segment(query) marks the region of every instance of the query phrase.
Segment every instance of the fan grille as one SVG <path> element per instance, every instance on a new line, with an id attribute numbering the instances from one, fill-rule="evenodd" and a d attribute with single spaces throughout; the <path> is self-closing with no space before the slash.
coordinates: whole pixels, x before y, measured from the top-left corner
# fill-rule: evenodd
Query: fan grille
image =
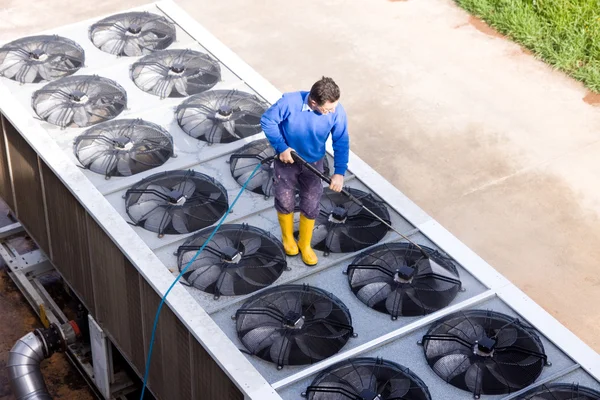
<path id="1" fill-rule="evenodd" d="M 310 364 L 327 358 L 338 352 L 353 334 L 351 316 L 345 305 L 331 293 L 306 285 L 283 285 L 266 291 L 247 301 L 236 313 L 238 337 L 249 353 L 276 364 L 280 368 L 285 365 L 301 365 Z"/>
<path id="2" fill-rule="evenodd" d="M 259 139 L 244 146 L 230 156 L 230 170 L 233 177 L 242 187 L 258 164 L 267 158 L 275 156 L 275 151 L 267 139 Z M 273 195 L 273 160 L 263 164 L 256 174 L 247 184 L 246 189 L 268 198 Z M 324 175 L 330 176 L 330 156 L 326 155 L 324 159 Z"/>
<path id="3" fill-rule="evenodd" d="M 181 234 L 194 232 L 211 225 L 220 219 L 228 209 L 228 197 L 225 188 L 215 180 L 207 175 L 190 170 L 191 171 L 172 171 L 155 174 L 141 181 L 126 192 L 125 199 L 127 213 L 135 224 L 156 233 L 161 237 L 165 234 Z"/>
<path id="4" fill-rule="evenodd" d="M 425 258 L 420 250 L 412 244 L 408 243 L 382 244 L 357 256 L 348 267 L 347 271 L 350 286 L 355 295 L 366 305 L 378 311 L 390 314 L 394 320 L 399 316 L 413 316 L 429 314 L 448 305 L 460 290 L 461 285 L 456 267 L 451 261 L 436 251 L 425 246 L 421 246 L 425 251 L 436 263 L 419 263 Z"/>
<path id="5" fill-rule="evenodd" d="M 43 88 L 35 92 L 32 97 L 32 106 L 37 115 L 46 122 L 62 127 L 85 127 L 116 118 L 127 106 L 127 95 L 125 91 L 119 84 L 112 80 L 94 75 L 95 76 L 68 76 L 46 84 Z"/>
<path id="6" fill-rule="evenodd" d="M 314 249 L 327 253 L 348 253 L 362 250 L 379 242 L 387 233 L 389 228 L 375 217 L 341 193 L 325 188 L 320 201 L 320 210 L 316 220 L 312 243 Z M 391 223 L 388 209 L 383 202 L 376 199 L 370 194 L 354 188 L 345 189 L 359 200 L 369 209 L 389 224 Z M 299 211 L 298 204 L 295 211 Z"/>
<path id="7" fill-rule="evenodd" d="M 477 399 L 482 394 L 505 394 L 520 390 L 534 382 L 538 377 L 547 361 L 542 342 L 535 331 L 515 318 L 497 312 L 480 310 L 470 310 L 452 314 L 435 324 L 423 338 L 423 345 L 427 361 L 436 374 L 449 383 L 461 389 L 471 391 Z"/>
<path id="8" fill-rule="evenodd" d="M 55 35 L 41 35 L 22 38 L 11 42 L 0 48 L 0 75 L 22 83 L 36 83 L 42 81 L 50 81 L 73 74 L 83 66 L 85 58 L 84 51 L 77 43 L 69 39 Z"/>
<path id="9" fill-rule="evenodd" d="M 521 400 L 600 400 L 600 392 L 587 387 L 581 386 L 577 384 L 557 384 L 542 385 L 542 387 L 534 389 L 522 396 L 517 398 Z"/>
<path id="10" fill-rule="evenodd" d="M 106 122 L 91 128 L 75 139 L 75 155 L 82 165 L 96 173 L 103 174 L 108 178 L 112 176 L 128 176 L 142 172 L 161 165 L 167 161 L 173 154 L 173 141 L 171 136 L 168 132 L 158 125 L 138 119 L 126 119 Z"/>
<path id="11" fill-rule="evenodd" d="M 210 143 L 230 143 L 253 135 L 261 132 L 260 118 L 267 108 L 267 104 L 252 94 L 233 90 L 211 90 L 192 96 L 177 107 L 176 113 L 178 122 L 183 131 L 195 138 Z"/>
<path id="12" fill-rule="evenodd" d="M 231 296 L 248 294 L 268 286 L 277 280 L 286 268 L 285 254 L 281 242 L 266 231 L 246 225 L 234 225 L 223 225 L 187 270 L 183 277 L 191 286 L 208 293 L 214 294 L 217 298 L 221 295 Z M 213 228 L 208 228 L 189 239 L 178 250 L 178 264 L 180 272 L 187 266 L 212 233 Z"/>
<path id="13" fill-rule="evenodd" d="M 421 379 L 407 368 L 387 360 L 372 358 L 355 358 L 336 364 L 319 374 L 308 388 L 305 394 L 309 400 L 365 400 L 390 400 L 394 399 L 419 400 L 430 400 L 431 396 L 427 387 Z"/>
<path id="14" fill-rule="evenodd" d="M 206 54 L 197 51 L 187 50 L 163 50 L 146 56 L 132 65 L 131 70 L 131 78 L 141 90 L 164 98 L 169 97 L 183 97 L 200 93 L 211 88 L 219 82 L 221 78 L 220 66 L 217 61 Z"/>
<path id="15" fill-rule="evenodd" d="M 114 15 L 101 20 L 91 26 L 89 30 L 89 38 L 95 46 L 105 52 L 119 56 L 141 56 L 157 50 L 165 49 L 176 40 L 176 32 L 174 24 L 162 16 L 147 12 L 129 12 Z"/>

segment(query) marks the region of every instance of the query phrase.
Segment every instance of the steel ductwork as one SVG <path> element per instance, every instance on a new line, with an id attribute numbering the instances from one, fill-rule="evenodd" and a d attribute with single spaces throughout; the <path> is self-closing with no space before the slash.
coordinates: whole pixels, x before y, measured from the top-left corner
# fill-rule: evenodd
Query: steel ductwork
<path id="1" fill-rule="evenodd" d="M 52 325 L 47 329 L 39 329 L 20 338 L 10 351 L 7 366 L 9 379 L 13 393 L 17 400 L 51 400 L 39 366 L 43 360 L 50 357 L 55 351 L 65 350 L 67 345 L 74 343 L 79 331 L 75 323 L 71 322 L 60 326 Z"/>

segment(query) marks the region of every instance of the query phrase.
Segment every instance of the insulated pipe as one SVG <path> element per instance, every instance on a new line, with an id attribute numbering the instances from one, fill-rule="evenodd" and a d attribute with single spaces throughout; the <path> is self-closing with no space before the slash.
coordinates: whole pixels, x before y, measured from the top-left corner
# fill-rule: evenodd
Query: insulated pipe
<path id="1" fill-rule="evenodd" d="M 7 366 L 12 391 L 17 400 L 52 400 L 48 391 L 42 375 L 40 367 L 41 361 L 49 357 L 56 351 L 60 349 L 65 349 L 67 345 L 73 343 L 76 339 L 78 329 L 76 324 L 72 322 L 60 326 L 52 325 L 50 328 L 31 332 L 20 338 L 10 351 Z"/>

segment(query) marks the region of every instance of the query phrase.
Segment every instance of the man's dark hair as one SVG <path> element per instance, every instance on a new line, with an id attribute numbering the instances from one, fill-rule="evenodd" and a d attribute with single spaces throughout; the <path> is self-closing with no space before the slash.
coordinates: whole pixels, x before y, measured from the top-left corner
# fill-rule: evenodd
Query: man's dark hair
<path id="1" fill-rule="evenodd" d="M 320 80 L 314 83 L 310 91 L 310 98 L 314 101 L 320 106 L 324 105 L 327 102 L 334 102 L 340 99 L 340 90 L 338 86 L 332 78 L 326 77 L 322 77 Z"/>

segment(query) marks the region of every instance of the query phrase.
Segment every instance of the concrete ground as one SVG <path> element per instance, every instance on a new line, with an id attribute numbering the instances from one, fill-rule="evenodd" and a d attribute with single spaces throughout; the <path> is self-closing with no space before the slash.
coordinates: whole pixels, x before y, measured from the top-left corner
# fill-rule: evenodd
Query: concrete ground
<path id="1" fill-rule="evenodd" d="M 329 0 L 296 2 L 229 0 L 177 0 L 180 5 L 281 91 L 306 89 L 322 75 L 333 76 L 342 88 L 342 101 L 349 115 L 353 151 L 595 349 L 600 351 L 600 278 L 597 273 L 600 256 L 600 191 L 597 184 L 600 173 L 600 112 L 594 105 L 600 98 L 591 94 L 578 83 L 555 71 L 455 6 L 451 0 L 416 0 L 398 1 L 376 0 Z M 143 0 L 107 0 L 91 3 L 62 0 L 0 0 L 0 41 L 147 3 Z"/>

